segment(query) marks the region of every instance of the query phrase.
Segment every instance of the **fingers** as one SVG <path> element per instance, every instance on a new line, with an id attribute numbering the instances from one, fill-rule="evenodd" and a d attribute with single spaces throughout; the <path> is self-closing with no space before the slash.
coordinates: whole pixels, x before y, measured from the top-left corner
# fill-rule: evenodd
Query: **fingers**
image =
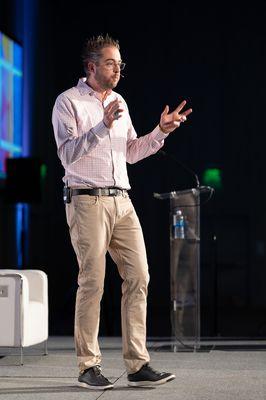
<path id="1" fill-rule="evenodd" d="M 177 107 L 174 111 L 175 112 L 179 113 L 184 107 L 186 104 L 186 100 L 183 100 Z"/>
<path id="2" fill-rule="evenodd" d="M 122 108 L 120 103 L 118 100 L 114 100 L 116 101 L 111 102 L 105 109 L 104 111 L 105 115 L 110 116 L 114 115 L 116 116 L 122 112 L 123 112 L 123 108 Z"/>
<path id="3" fill-rule="evenodd" d="M 123 108 L 121 106 L 121 101 L 120 101 L 117 99 L 115 99 L 115 100 L 109 103 L 108 106 L 105 107 L 104 112 L 104 120 L 103 118 L 105 125 L 109 128 L 111 128 L 114 121 L 115 120 L 119 119 L 122 115 L 120 114 L 124 111 Z"/>
<path id="4" fill-rule="evenodd" d="M 174 111 L 170 114 L 172 117 L 173 118 L 182 121 L 180 122 L 184 122 L 185 121 L 187 116 L 192 113 L 192 109 L 191 108 L 181 113 L 179 112 L 183 109 L 187 102 L 185 100 L 181 102 Z M 167 112 L 164 111 L 166 111 L 166 107 L 165 109 L 161 115 L 167 115 L 169 111 L 169 107 L 167 105 Z"/>
<path id="5" fill-rule="evenodd" d="M 122 110 L 121 106 L 120 101 L 116 99 L 116 100 L 113 101 L 109 103 L 107 107 L 105 108 L 105 112 L 109 114 L 110 114 L 114 113 L 120 109 L 121 109 L 122 112 Z"/>
<path id="6" fill-rule="evenodd" d="M 190 114 L 192 113 L 192 109 L 191 108 L 187 110 L 182 113 L 181 115 L 186 117 Z"/>
<path id="7" fill-rule="evenodd" d="M 184 99 L 178 106 L 174 111 L 169 114 L 169 108 L 167 105 L 161 115 L 160 124 L 159 124 L 164 133 L 169 133 L 176 129 L 176 128 L 180 127 L 181 123 L 185 122 L 187 120 L 187 116 L 192 113 L 192 109 L 191 108 L 181 113 L 180 111 L 183 109 L 187 102 Z"/>
<path id="8" fill-rule="evenodd" d="M 181 114 L 177 115 L 179 116 L 179 121 L 184 122 L 187 120 L 187 116 L 192 113 L 192 109 L 189 109 L 187 110 Z"/>
<path id="9" fill-rule="evenodd" d="M 161 115 L 163 116 L 168 114 L 169 110 L 169 106 L 167 105 L 166 105 L 164 110 L 163 111 Z"/>
<path id="10" fill-rule="evenodd" d="M 187 116 L 192 113 L 192 109 L 191 108 L 181 113 L 180 112 L 186 103 L 186 101 L 183 101 L 172 113 L 173 120 L 179 121 L 181 122 L 185 122 L 187 120 Z M 179 112 L 178 110 L 179 108 Z"/>

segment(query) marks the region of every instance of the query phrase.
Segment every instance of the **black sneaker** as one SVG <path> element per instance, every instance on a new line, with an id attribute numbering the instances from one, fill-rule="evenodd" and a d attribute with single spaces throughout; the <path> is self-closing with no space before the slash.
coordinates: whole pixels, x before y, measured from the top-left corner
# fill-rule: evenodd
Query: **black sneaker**
<path id="1" fill-rule="evenodd" d="M 135 373 L 131 374 L 128 374 L 128 385 L 136 387 L 141 386 L 153 386 L 163 384 L 174 379 L 175 379 L 175 375 L 170 373 L 160 372 L 157 371 L 150 367 L 148 363 L 145 363 L 140 370 Z"/>
<path id="2" fill-rule="evenodd" d="M 101 374 L 101 367 L 98 365 L 92 367 L 87 369 L 78 377 L 79 385 L 80 386 L 90 389 L 101 390 L 111 389 L 113 388 L 113 384 L 106 378 Z"/>

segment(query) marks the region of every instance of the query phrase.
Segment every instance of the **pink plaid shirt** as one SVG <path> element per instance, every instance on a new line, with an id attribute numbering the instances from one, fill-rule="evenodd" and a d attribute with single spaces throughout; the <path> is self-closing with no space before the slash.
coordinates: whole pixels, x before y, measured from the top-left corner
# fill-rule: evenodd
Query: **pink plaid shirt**
<path id="1" fill-rule="evenodd" d="M 126 189 L 130 189 L 127 171 L 126 162 L 134 163 L 157 152 L 163 145 L 167 135 L 162 132 L 158 125 L 151 133 L 138 138 L 131 121 L 126 102 L 118 93 L 112 91 L 103 103 L 97 98 L 93 89 L 85 83 L 85 77 L 79 80 L 78 85 L 62 93 L 56 100 L 53 110 L 52 120 L 59 157 L 65 170 L 63 181 L 71 187 L 86 188 L 96 187 L 100 188 L 109 187 L 116 187 Z M 103 122 L 103 109 L 117 97 L 122 102 L 124 111 L 121 118 L 115 121 L 112 128 L 108 129 Z"/>

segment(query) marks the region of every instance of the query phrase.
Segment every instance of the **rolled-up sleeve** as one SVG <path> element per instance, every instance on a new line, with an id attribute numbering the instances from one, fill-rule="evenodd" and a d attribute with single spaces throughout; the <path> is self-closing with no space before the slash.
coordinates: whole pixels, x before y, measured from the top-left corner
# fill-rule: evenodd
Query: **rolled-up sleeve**
<path id="1" fill-rule="evenodd" d="M 82 157 L 87 154 L 98 145 L 101 140 L 107 135 L 109 131 L 102 121 L 88 131 L 79 136 L 77 125 L 77 119 L 75 109 L 71 101 L 63 94 L 57 98 L 53 109 L 52 120 L 53 128 L 58 151 L 57 152 L 62 164 L 66 166 L 76 162 Z"/>

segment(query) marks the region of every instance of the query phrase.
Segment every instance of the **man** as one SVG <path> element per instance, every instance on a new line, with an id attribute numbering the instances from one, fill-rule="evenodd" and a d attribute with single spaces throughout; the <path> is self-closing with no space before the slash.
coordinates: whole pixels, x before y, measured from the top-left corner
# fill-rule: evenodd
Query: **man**
<path id="1" fill-rule="evenodd" d="M 146 300 L 149 277 L 145 246 L 141 227 L 128 193 L 130 188 L 125 162 L 134 163 L 157 152 L 164 145 L 164 139 L 183 122 L 192 110 L 181 112 L 186 103 L 184 100 L 171 114 L 167 105 L 160 117 L 160 122 L 151 133 L 138 138 L 132 124 L 125 99 L 113 90 L 118 83 L 125 65 L 121 59 L 118 42 L 107 35 L 89 39 L 84 49 L 83 60 L 86 77 L 79 80 L 78 85 L 64 92 L 57 98 L 53 111 L 53 124 L 59 157 L 65 169 L 64 183 L 67 188 L 65 193 L 66 213 L 71 239 L 79 265 L 78 288 L 76 301 L 75 320 L 75 343 L 80 373 L 78 380 L 80 385 L 93 389 L 110 389 L 114 385 L 100 373 L 101 355 L 98 343 L 100 304 L 104 287 L 105 259 L 107 250 L 116 264 L 123 280 L 121 309 L 122 321 L 123 355 L 128 375 L 128 385 L 133 386 L 152 386 L 164 383 L 176 377 L 170 373 L 160 373 L 151 368 L 149 364 L 150 357 L 146 348 Z"/>

